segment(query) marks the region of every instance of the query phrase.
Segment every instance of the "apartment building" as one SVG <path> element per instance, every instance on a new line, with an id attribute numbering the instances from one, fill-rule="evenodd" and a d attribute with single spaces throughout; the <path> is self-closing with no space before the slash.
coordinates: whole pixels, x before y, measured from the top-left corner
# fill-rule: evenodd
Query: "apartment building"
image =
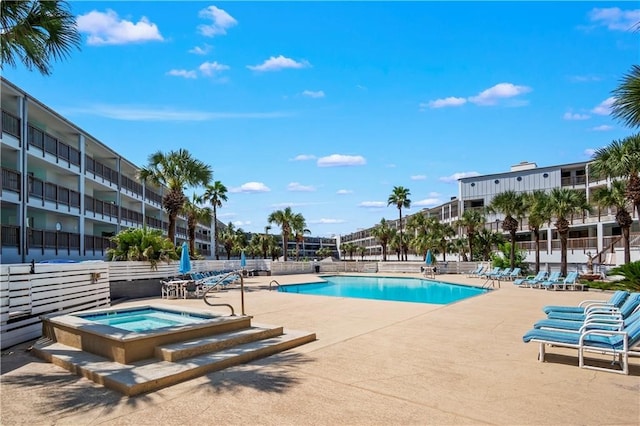
<path id="1" fill-rule="evenodd" d="M 470 177 L 459 179 L 458 196 L 440 206 L 422 210 L 416 214 L 435 216 L 442 222 L 454 225 L 466 209 L 477 209 L 483 211 L 491 202 L 494 196 L 505 191 L 528 192 L 539 190 L 549 191 L 554 188 L 569 188 L 585 192 L 588 201 L 597 188 L 610 184 L 609 179 L 595 179 L 589 174 L 589 162 L 581 162 L 543 167 L 539 167 L 534 163 L 522 162 L 515 165 L 507 172 Z M 601 209 L 594 207 L 593 213 L 570 218 L 571 226 L 568 243 L 568 263 L 584 264 L 587 254 L 595 257 L 595 261 L 599 263 L 620 264 L 623 259 L 621 230 L 615 219 L 615 209 Z M 541 242 L 541 262 L 555 264 L 560 263 L 560 239 L 552 224 L 545 224 L 540 232 Z M 340 237 L 340 243 L 351 242 L 365 246 L 370 259 L 379 259 L 381 255 L 381 247 L 371 234 L 373 227 L 352 233 Z M 535 257 L 535 237 L 529 228 L 526 216 L 520 222 L 516 239 L 518 247 L 527 252 L 527 262 L 533 262 Z M 633 212 L 634 223 L 631 230 L 632 260 L 640 260 L 640 230 L 637 213 Z M 501 223 L 505 216 L 487 213 L 485 228 L 502 233 Z M 398 219 L 393 219 L 388 221 L 391 227 L 398 228 Z M 460 236 L 465 231 L 454 226 Z"/>

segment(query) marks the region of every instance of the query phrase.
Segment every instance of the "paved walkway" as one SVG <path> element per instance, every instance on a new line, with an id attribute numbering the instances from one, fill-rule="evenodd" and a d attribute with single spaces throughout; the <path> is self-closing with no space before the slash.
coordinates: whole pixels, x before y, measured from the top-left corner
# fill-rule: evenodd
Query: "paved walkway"
<path id="1" fill-rule="evenodd" d="M 537 344 L 523 344 L 521 337 L 543 314 L 540 307 L 547 304 L 575 304 L 586 298 L 608 299 L 609 295 L 601 292 L 561 292 L 516 288 L 508 283 L 490 293 L 447 306 L 312 296 L 268 291 L 268 283 L 275 277 L 281 284 L 314 280 L 312 275 L 247 278 L 246 310 L 257 322 L 316 332 L 319 340 L 287 352 L 136 397 L 128 398 L 31 356 L 22 344 L 2 353 L 0 424 L 100 424 L 207 425 L 211 424 L 314 425 L 532 424 L 595 424 L 640 425 L 640 360 L 634 358 L 629 376 L 578 369 L 576 351 L 551 347 L 546 364 L 537 362 Z M 134 303 L 158 302 L 203 308 L 202 300 L 146 300 Z M 218 293 L 219 301 L 232 303 L 239 311 L 239 291 L 231 290 Z M 441 277 L 446 281 L 476 284 L 480 281 L 452 275 Z"/>

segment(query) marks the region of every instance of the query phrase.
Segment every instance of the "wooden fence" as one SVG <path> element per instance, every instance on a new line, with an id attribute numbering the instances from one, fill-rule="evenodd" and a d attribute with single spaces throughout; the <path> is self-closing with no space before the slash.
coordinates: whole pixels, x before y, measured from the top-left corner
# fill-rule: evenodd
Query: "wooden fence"
<path id="1" fill-rule="evenodd" d="M 1 349 L 42 336 L 40 316 L 51 313 L 62 314 L 110 305 L 109 278 L 109 268 L 106 262 L 87 262 L 85 263 L 55 264 L 34 264 L 33 269 L 31 264 L 0 265 L 0 345 Z"/>

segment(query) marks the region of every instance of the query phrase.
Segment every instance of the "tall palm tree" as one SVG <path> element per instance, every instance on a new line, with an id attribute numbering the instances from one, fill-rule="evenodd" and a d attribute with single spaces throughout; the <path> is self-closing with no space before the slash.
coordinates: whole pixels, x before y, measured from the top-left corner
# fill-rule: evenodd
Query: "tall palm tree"
<path id="1" fill-rule="evenodd" d="M 555 226 L 561 241 L 561 274 L 566 276 L 567 272 L 567 247 L 568 235 L 570 227 L 569 218 L 575 215 L 581 215 L 592 210 L 586 200 L 586 196 L 584 192 L 565 188 L 553 188 L 549 195 L 549 202 L 548 206 L 551 217 L 555 218 Z"/>
<path id="2" fill-rule="evenodd" d="M 633 207 L 640 218 L 640 132 L 621 140 L 615 140 L 608 146 L 597 150 L 594 155 L 594 159 L 590 166 L 593 175 L 601 177 L 618 178 L 623 178 L 626 182 L 626 197 L 633 203 Z"/>
<path id="3" fill-rule="evenodd" d="M 446 262 L 446 254 L 451 250 L 452 246 L 450 239 L 455 235 L 455 231 L 449 224 L 445 224 L 441 223 L 436 219 L 432 227 L 433 238 L 436 243 L 438 250 L 443 256 L 443 262 Z"/>
<path id="4" fill-rule="evenodd" d="M 640 65 L 634 64 L 629 72 L 622 79 L 619 86 L 611 92 L 615 99 L 611 108 L 611 114 L 628 126 L 633 128 L 640 126 Z"/>
<path id="5" fill-rule="evenodd" d="M 227 195 L 227 188 L 220 181 L 216 181 L 211 184 L 205 185 L 205 191 L 203 195 L 203 200 L 210 203 L 213 209 L 213 225 L 214 229 L 213 232 L 214 242 L 213 247 L 216 260 L 219 260 L 219 256 L 217 248 L 218 237 L 217 214 L 217 208 L 222 207 L 222 201 L 226 202 L 228 200 Z"/>
<path id="6" fill-rule="evenodd" d="M 195 236 L 197 225 L 198 223 L 209 226 L 211 221 L 211 209 L 201 206 L 202 198 L 194 193 L 191 200 L 187 199 L 182 209 L 182 213 L 186 216 L 187 222 L 187 231 L 190 253 L 193 257 L 196 254 L 195 249 Z"/>
<path id="7" fill-rule="evenodd" d="M 240 252 L 246 245 L 246 237 L 244 231 L 240 228 L 236 229 L 234 224 L 230 221 L 221 233 L 220 238 L 225 250 L 227 256 L 227 260 L 230 260 L 232 253 L 236 252 Z"/>
<path id="8" fill-rule="evenodd" d="M 342 252 L 349 255 L 350 260 L 353 260 L 353 255 L 356 250 L 357 250 L 357 246 L 352 242 L 346 242 L 340 245 L 341 252 Z"/>
<path id="9" fill-rule="evenodd" d="M 481 228 L 475 235 L 476 242 L 482 254 L 482 260 L 487 261 L 491 260 L 491 253 L 493 249 L 498 247 L 504 242 L 504 238 L 502 234 L 498 232 L 490 230 L 486 228 Z"/>
<path id="10" fill-rule="evenodd" d="M 184 190 L 189 186 L 205 185 L 211 181 L 212 173 L 210 166 L 199 160 L 192 157 L 190 153 L 183 148 L 176 151 L 171 151 L 166 154 L 160 151 L 155 152 L 149 156 L 148 165 L 139 171 L 139 178 L 143 181 L 149 181 L 155 185 L 168 187 L 168 191 L 163 197 L 163 206 L 169 215 L 168 234 L 169 240 L 175 244 L 176 219 L 186 200 Z"/>
<path id="11" fill-rule="evenodd" d="M 498 194 L 494 197 L 488 207 L 488 211 L 494 213 L 500 213 L 505 215 L 502 225 L 502 229 L 510 234 L 510 267 L 515 269 L 515 243 L 516 235 L 519 225 L 519 220 L 526 214 L 526 194 L 520 193 L 510 190 Z"/>
<path id="12" fill-rule="evenodd" d="M 69 11 L 68 3 L 64 1 L 20 0 L 22 1 L 6 1 L 0 2 L 0 47 L 1 57 L 0 68 L 7 64 L 15 68 L 18 57 L 28 70 L 36 69 L 43 75 L 50 75 L 52 71 L 51 62 L 68 57 L 74 48 L 80 49 L 81 38 L 77 29 L 75 16 Z"/>
<path id="13" fill-rule="evenodd" d="M 630 230 L 633 220 L 627 208 L 628 200 L 626 197 L 626 185 L 624 181 L 617 180 L 612 182 L 611 187 L 602 187 L 597 189 L 593 194 L 593 200 L 601 208 L 616 207 L 616 221 L 620 226 L 622 231 L 624 247 L 624 263 L 630 263 Z"/>
<path id="14" fill-rule="evenodd" d="M 296 243 L 296 261 L 300 260 L 299 259 L 299 246 L 301 242 L 303 245 L 303 253 L 304 251 L 304 234 L 312 232 L 306 228 L 306 221 L 302 214 L 299 213 L 294 215 L 294 219 L 292 223 L 292 230 L 294 235 L 294 239 Z"/>
<path id="15" fill-rule="evenodd" d="M 403 236 L 402 211 L 402 207 L 409 209 L 412 201 L 408 198 L 410 195 L 410 190 L 401 186 L 394 186 L 393 190 L 388 199 L 388 206 L 393 204 L 398 208 L 399 212 L 399 229 L 401 246 L 400 248 L 401 252 L 406 251 L 406 247 L 403 246 L 404 242 Z"/>
<path id="16" fill-rule="evenodd" d="M 282 248 L 284 255 L 284 261 L 287 261 L 288 245 L 289 237 L 292 232 L 292 227 L 295 220 L 295 215 L 292 211 L 291 207 L 287 207 L 283 210 L 278 210 L 271 213 L 268 218 L 268 223 L 274 223 L 281 227 L 282 237 Z"/>
<path id="17" fill-rule="evenodd" d="M 478 228 L 485 224 L 485 216 L 478 210 L 473 209 L 469 209 L 464 211 L 460 219 L 456 221 L 456 226 L 466 229 L 466 234 L 468 239 L 470 260 L 473 261 L 473 244 L 474 236 Z"/>
<path id="18" fill-rule="evenodd" d="M 371 231 L 371 234 L 377 241 L 381 246 L 382 250 L 382 261 L 387 261 L 387 251 L 388 245 L 393 236 L 394 231 L 389 225 L 386 219 L 382 218 L 379 224 L 374 227 Z"/>
<path id="19" fill-rule="evenodd" d="M 538 189 L 527 195 L 528 217 L 528 221 L 529 229 L 534 233 L 535 247 L 535 272 L 538 273 L 540 269 L 540 229 L 545 223 L 550 222 L 551 218 L 548 207 L 549 203 L 549 195 L 544 191 Z"/>

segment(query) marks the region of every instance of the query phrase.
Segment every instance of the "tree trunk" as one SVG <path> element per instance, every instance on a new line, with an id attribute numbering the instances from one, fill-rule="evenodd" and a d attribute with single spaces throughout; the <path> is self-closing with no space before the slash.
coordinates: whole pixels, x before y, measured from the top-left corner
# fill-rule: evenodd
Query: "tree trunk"
<path id="1" fill-rule="evenodd" d="M 173 213 L 173 212 L 169 214 L 168 233 L 168 238 L 175 247 L 176 220 L 177 214 L 177 213 Z"/>
<path id="2" fill-rule="evenodd" d="M 218 237 L 217 216 L 217 212 L 215 202 L 213 204 L 213 211 L 214 231 L 214 239 L 213 250 L 215 254 L 215 259 L 219 261 L 219 256 L 217 248 L 218 241 Z"/>
<path id="3" fill-rule="evenodd" d="M 510 254 L 510 265 L 512 269 L 515 268 L 515 245 L 516 231 L 512 229 L 510 232 L 511 241 Z"/>
<path id="4" fill-rule="evenodd" d="M 288 258 L 287 256 L 288 240 L 288 235 L 283 233 L 283 251 L 284 261 L 286 262 Z"/>
<path id="5" fill-rule="evenodd" d="M 540 238 L 539 231 L 540 230 L 536 229 L 534 230 L 535 234 L 536 255 L 535 258 L 535 268 L 536 274 L 539 272 L 540 268 Z"/>
<path id="6" fill-rule="evenodd" d="M 568 232 L 562 232 L 564 233 L 560 233 L 561 247 L 561 275 L 566 277 L 567 275 L 567 246 Z"/>
<path id="7" fill-rule="evenodd" d="M 622 230 L 624 249 L 624 263 L 626 264 L 631 263 L 630 254 L 630 227 L 623 227 Z"/>

